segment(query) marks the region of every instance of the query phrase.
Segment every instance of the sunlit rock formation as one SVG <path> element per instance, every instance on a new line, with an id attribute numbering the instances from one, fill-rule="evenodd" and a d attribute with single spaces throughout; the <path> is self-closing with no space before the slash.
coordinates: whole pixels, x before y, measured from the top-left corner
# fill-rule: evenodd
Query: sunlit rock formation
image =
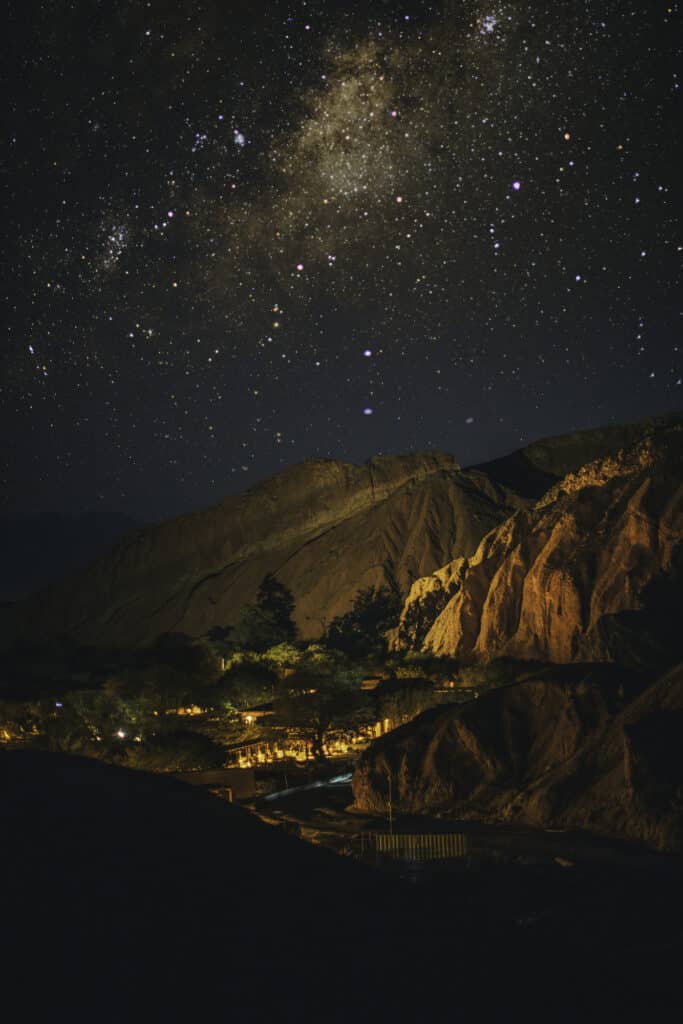
<path id="1" fill-rule="evenodd" d="M 662 435 L 680 442 L 680 416 L 548 439 L 484 466 L 461 470 L 450 454 L 432 453 L 374 458 L 362 466 L 328 460 L 312 460 L 291 468 L 214 507 L 133 532 L 82 571 L 1 612 L 0 641 L 3 646 L 66 637 L 79 644 L 115 646 L 146 644 L 165 632 L 180 631 L 196 637 L 235 621 L 268 572 L 292 590 L 297 625 L 304 640 L 319 637 L 333 618 L 347 611 L 361 588 L 387 586 L 410 598 L 392 644 L 484 660 L 501 653 L 560 660 L 609 656 L 612 632 L 622 627 L 606 619 L 638 607 L 645 587 L 673 561 L 680 528 L 680 495 L 672 488 L 681 464 L 673 465 L 671 452 L 658 455 Z"/>
<path id="2" fill-rule="evenodd" d="M 467 661 L 487 661 L 500 656 L 555 662 L 622 660 L 629 615 L 662 604 L 664 590 L 671 587 L 674 601 L 678 593 L 683 535 L 683 432 L 676 422 L 623 450 L 592 462 L 559 480 L 532 508 L 521 509 L 485 536 L 473 556 L 460 558 L 413 585 L 391 642 L 397 648 L 421 648 L 434 654 L 454 656 Z"/>

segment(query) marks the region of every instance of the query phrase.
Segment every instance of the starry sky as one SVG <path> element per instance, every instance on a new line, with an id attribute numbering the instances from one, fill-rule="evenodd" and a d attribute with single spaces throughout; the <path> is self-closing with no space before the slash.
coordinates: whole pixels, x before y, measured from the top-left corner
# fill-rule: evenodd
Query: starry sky
<path id="1" fill-rule="evenodd" d="M 7 157 L 4 170 L 6 338 L 0 352 L 1 514 L 18 519 L 47 514 L 151 521 L 210 504 L 310 455 L 361 461 L 374 454 L 435 448 L 451 451 L 464 465 L 494 457 L 541 436 L 681 407 L 680 180 L 680 15 L 678 2 L 446 0 L 442 3 L 202 0 L 11 2 L 4 56 Z"/>

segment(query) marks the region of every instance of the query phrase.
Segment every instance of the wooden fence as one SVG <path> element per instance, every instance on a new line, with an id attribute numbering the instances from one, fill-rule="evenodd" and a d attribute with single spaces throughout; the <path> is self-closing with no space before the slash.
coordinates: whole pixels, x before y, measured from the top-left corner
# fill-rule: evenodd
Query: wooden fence
<path id="1" fill-rule="evenodd" d="M 375 852 L 394 859 L 415 862 L 421 862 L 462 858 L 467 854 L 467 836 L 462 833 L 416 834 L 364 833 L 361 837 L 362 849 Z"/>

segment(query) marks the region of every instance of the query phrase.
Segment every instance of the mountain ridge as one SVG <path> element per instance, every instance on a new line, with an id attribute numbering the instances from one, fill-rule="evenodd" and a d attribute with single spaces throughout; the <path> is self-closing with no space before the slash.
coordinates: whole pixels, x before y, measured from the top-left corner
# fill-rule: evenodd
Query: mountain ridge
<path id="1" fill-rule="evenodd" d="M 366 586 L 390 586 L 406 598 L 415 582 L 441 570 L 458 558 L 472 558 L 485 535 L 515 514 L 527 513 L 537 499 L 559 483 L 558 470 L 580 471 L 582 450 L 610 456 L 619 449 L 619 440 L 648 436 L 683 418 L 674 414 L 637 423 L 547 438 L 510 455 L 502 475 L 500 461 L 462 469 L 449 452 L 428 452 L 373 457 L 362 465 L 331 459 L 311 459 L 288 468 L 213 506 L 131 531 L 84 569 L 1 611 L 0 636 L 3 646 L 34 641 L 44 642 L 66 634 L 79 643 L 109 646 L 147 644 L 164 632 L 178 630 L 200 637 L 216 625 L 229 625 L 254 597 L 262 576 L 273 572 L 293 591 L 297 623 L 304 640 L 320 636 L 332 618 L 348 610 L 358 590 Z M 530 486 L 528 466 L 533 465 L 536 474 Z"/>
<path id="2" fill-rule="evenodd" d="M 500 502 L 516 498 L 498 486 L 464 477 L 452 456 L 436 452 L 418 455 L 376 458 L 360 467 L 331 460 L 317 460 L 295 466 L 214 507 L 131 533 L 74 579 L 57 584 L 15 607 L 5 629 L 19 638 L 36 631 L 47 637 L 66 633 L 85 643 L 146 643 L 162 632 L 179 629 L 196 636 L 234 620 L 243 604 L 253 599 L 260 580 L 269 572 L 277 572 L 295 595 L 302 635 L 320 635 L 329 619 L 349 608 L 358 589 L 365 585 L 393 585 L 407 591 L 407 581 L 430 570 L 451 553 L 473 549 L 485 531 L 510 510 Z M 412 535 L 415 543 L 406 551 L 402 538 Z M 430 528 L 420 529 L 421 516 Z M 361 546 L 360 560 L 353 554 Z"/>
<path id="3" fill-rule="evenodd" d="M 500 656 L 552 662 L 618 660 L 625 637 L 611 628 L 620 615 L 639 611 L 646 602 L 646 591 L 661 577 L 679 578 L 683 530 L 683 429 L 675 420 L 630 446 L 591 462 L 559 480 L 533 505 L 517 511 L 483 538 L 473 557 L 459 559 L 439 569 L 431 578 L 415 581 L 404 606 L 400 624 L 390 639 L 395 649 L 418 649 L 471 661 L 487 661 Z"/>

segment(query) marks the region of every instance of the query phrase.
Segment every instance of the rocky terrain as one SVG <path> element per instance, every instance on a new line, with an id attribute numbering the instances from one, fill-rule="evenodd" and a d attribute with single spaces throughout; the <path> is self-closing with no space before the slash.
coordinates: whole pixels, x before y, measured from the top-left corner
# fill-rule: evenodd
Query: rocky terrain
<path id="1" fill-rule="evenodd" d="M 394 645 L 483 660 L 502 654 L 556 661 L 610 658 L 620 614 L 639 608 L 645 588 L 676 563 L 681 529 L 680 415 L 544 440 L 485 466 L 462 470 L 449 454 L 432 453 L 374 458 L 364 465 L 311 459 L 211 508 L 133 532 L 79 573 L 1 611 L 1 646 L 69 637 L 78 644 L 127 647 L 149 643 L 165 632 L 180 631 L 196 638 L 235 621 L 267 573 L 272 573 L 291 590 L 296 604 L 295 618 L 303 639 L 317 638 L 335 616 L 345 613 L 362 587 L 388 585 L 408 599 Z"/>
<path id="2" fill-rule="evenodd" d="M 683 849 L 683 676 L 680 626 L 683 603 L 683 433 L 679 417 L 625 435 L 630 442 L 577 465 L 571 457 L 564 461 L 565 474 L 545 489 L 535 503 L 519 509 L 485 536 L 473 556 L 461 556 L 413 584 L 392 639 L 393 648 L 454 657 L 464 664 L 485 667 L 500 658 L 518 666 L 511 683 L 467 703 L 427 712 L 411 723 L 376 742 L 361 759 L 352 781 L 358 809 L 386 811 L 391 785 L 394 807 L 411 812 L 436 812 L 485 821 L 513 821 L 540 827 L 576 828 L 631 837 L 665 849 Z M 544 472 L 560 464 L 548 457 L 539 461 Z M 568 442 L 559 447 L 570 455 L 576 448 Z"/>
<path id="3" fill-rule="evenodd" d="M 683 527 L 683 430 L 675 421 L 629 446 L 580 467 L 552 485 L 533 506 L 520 509 L 484 537 L 473 557 L 461 557 L 413 584 L 392 642 L 396 649 L 419 649 L 482 663 L 500 657 L 557 662 L 648 660 L 652 648 L 670 639 L 659 635 L 676 606 L 680 609 Z"/>
<path id="4" fill-rule="evenodd" d="M 634 697 L 631 679 L 588 670 L 558 677 L 548 670 L 533 678 L 491 692 L 466 704 L 435 709 L 374 743 L 361 758 L 353 779 L 354 802 L 359 810 L 387 812 L 390 786 L 394 808 L 411 812 L 432 812 L 485 821 L 512 821 L 540 827 L 578 828 L 642 840 L 663 849 L 683 851 L 683 668 L 680 664 Z"/>
<path id="5" fill-rule="evenodd" d="M 291 590 L 296 602 L 295 618 L 303 638 L 318 637 L 332 618 L 347 611 L 361 587 L 391 585 L 406 594 L 412 582 L 458 555 L 474 553 L 481 537 L 523 503 L 511 490 L 490 481 L 482 472 L 463 473 L 450 455 L 436 454 L 371 459 L 363 466 L 319 460 L 292 467 L 237 497 L 229 498 L 216 507 L 135 532 L 97 559 L 88 569 L 17 604 L 3 617 L 4 644 L 69 635 L 82 644 L 127 646 L 149 642 L 164 632 L 181 631 L 195 637 L 236 620 L 242 605 L 252 600 L 265 573 L 274 573 Z"/>

